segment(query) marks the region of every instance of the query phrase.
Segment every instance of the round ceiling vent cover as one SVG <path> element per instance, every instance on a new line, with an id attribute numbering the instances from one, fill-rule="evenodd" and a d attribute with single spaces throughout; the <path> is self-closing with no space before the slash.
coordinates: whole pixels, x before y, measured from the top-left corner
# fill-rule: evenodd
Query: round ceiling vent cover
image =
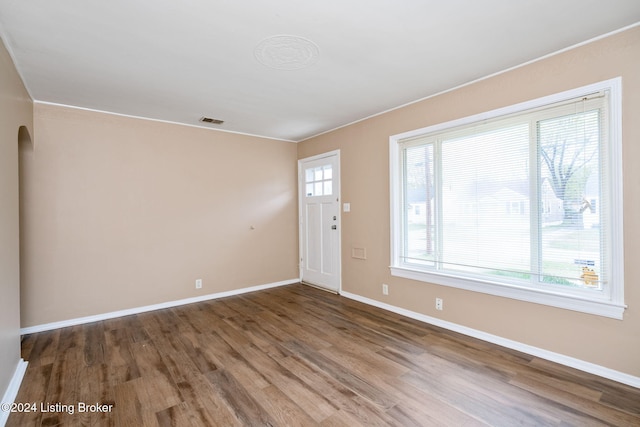
<path id="1" fill-rule="evenodd" d="M 288 35 L 277 35 L 262 40 L 256 47 L 254 51 L 254 55 L 259 62 L 268 67 L 281 70 L 295 70 L 305 68 L 314 64 L 317 60 L 319 53 L 319 49 L 317 45 L 311 41 L 303 37 Z"/>

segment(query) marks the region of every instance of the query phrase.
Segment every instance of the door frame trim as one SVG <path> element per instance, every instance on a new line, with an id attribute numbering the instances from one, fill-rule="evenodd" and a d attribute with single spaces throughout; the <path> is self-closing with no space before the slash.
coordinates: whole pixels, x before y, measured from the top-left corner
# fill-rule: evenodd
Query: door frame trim
<path id="1" fill-rule="evenodd" d="M 298 257 L 299 275 L 301 282 L 304 282 L 302 257 L 303 251 L 303 232 L 302 228 L 303 208 L 303 202 L 304 198 L 303 191 L 304 187 L 303 164 L 307 162 L 335 156 L 336 160 L 337 168 L 336 172 L 338 177 L 337 200 L 338 207 L 337 224 L 338 229 L 337 258 L 338 282 L 337 293 L 340 294 L 342 289 L 342 224 L 341 191 L 342 183 L 341 168 L 340 149 L 327 152 L 304 158 L 298 160 L 298 226 L 299 248 Z M 334 290 L 321 287 L 332 292 Z M 314 284 L 309 285 L 318 286 Z"/>

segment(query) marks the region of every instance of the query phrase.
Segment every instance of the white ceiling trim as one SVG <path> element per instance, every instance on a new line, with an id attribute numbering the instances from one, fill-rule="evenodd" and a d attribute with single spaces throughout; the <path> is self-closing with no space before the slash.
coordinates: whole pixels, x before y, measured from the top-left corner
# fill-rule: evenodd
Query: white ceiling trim
<path id="1" fill-rule="evenodd" d="M 327 0 L 319 4 L 287 0 L 252 3 L 251 9 L 238 2 L 199 0 L 177 3 L 163 0 L 150 10 L 140 3 L 115 0 L 108 4 L 97 2 L 31 0 L 27 2 L 0 2 L 0 33 L 27 91 L 34 101 L 208 129 L 199 119 L 203 116 L 221 118 L 225 124 L 210 129 L 289 142 L 303 141 L 477 82 L 636 26 L 640 21 L 640 2 L 633 0 L 531 0 L 523 3 L 510 0 L 452 0 L 445 2 L 394 2 L 390 0 Z M 280 70 L 262 64 L 256 57 L 262 41 L 282 38 L 286 38 L 264 53 L 289 69 L 306 57 L 310 61 L 304 69 Z M 286 40 L 309 40 L 312 48 L 298 49 Z"/>
<path id="2" fill-rule="evenodd" d="M 102 110 L 63 104 L 37 100 L 33 100 L 34 104 L 53 106 L 66 108 L 109 115 L 140 120 L 183 126 L 208 130 L 218 132 L 234 134 L 258 138 L 291 143 L 296 143 L 301 141 L 289 140 L 266 136 L 240 132 L 236 131 L 214 128 L 209 126 L 185 123 L 140 116 L 125 114 Z"/>
<path id="3" fill-rule="evenodd" d="M 315 138 L 332 132 L 367 120 L 420 102 L 440 96 L 474 84 L 512 71 L 546 59 L 578 48 L 634 28 L 640 26 L 640 21 L 633 24 L 590 39 L 545 55 L 535 59 L 527 61 L 523 63 L 462 84 L 439 92 L 386 110 L 351 122 L 297 141 L 295 142 L 301 142 Z"/>
<path id="4" fill-rule="evenodd" d="M 210 126 L 191 124 L 140 116 L 125 114 L 109 111 L 64 104 L 43 101 L 32 98 L 33 102 L 37 104 L 55 106 L 123 117 L 196 128 L 226 133 L 235 134 L 271 140 L 293 143 L 297 143 L 309 140 L 335 131 L 370 119 L 417 103 L 443 95 L 474 84 L 509 72 L 592 43 L 639 26 L 640 22 L 619 29 L 593 38 L 529 61 L 523 63 L 462 84 L 422 98 L 365 117 L 345 124 L 299 140 L 291 140 L 272 137 L 268 136 L 214 128 Z M 12 52 L 9 49 L 9 53 L 13 60 Z M 29 92 L 28 88 L 25 83 L 25 88 Z"/>

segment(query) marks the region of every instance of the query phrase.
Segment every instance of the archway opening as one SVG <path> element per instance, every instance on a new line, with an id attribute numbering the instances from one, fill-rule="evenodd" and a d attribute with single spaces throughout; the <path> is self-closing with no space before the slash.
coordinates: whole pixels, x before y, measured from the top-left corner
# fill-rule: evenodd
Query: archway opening
<path id="1" fill-rule="evenodd" d="M 29 187 L 28 182 L 28 175 L 26 172 L 32 159 L 34 148 L 33 141 L 27 126 L 20 126 L 18 132 L 18 167 L 19 199 L 19 240 L 20 286 L 20 302 L 21 308 L 20 312 L 23 313 L 22 307 L 25 290 L 24 284 L 26 283 L 27 268 L 26 243 L 28 241 L 29 229 L 26 213 Z"/>

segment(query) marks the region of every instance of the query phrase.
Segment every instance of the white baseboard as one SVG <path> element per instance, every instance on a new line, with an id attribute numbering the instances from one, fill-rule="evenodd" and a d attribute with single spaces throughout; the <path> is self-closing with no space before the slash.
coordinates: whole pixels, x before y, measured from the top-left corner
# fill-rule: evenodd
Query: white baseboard
<path id="1" fill-rule="evenodd" d="M 156 310 L 174 307 L 203 301 L 222 298 L 277 287 L 301 282 L 299 278 L 288 280 L 222 292 L 167 302 L 106 313 L 44 324 L 22 328 L 20 331 L 22 335 L 40 332 L 104 320 Z"/>
<path id="2" fill-rule="evenodd" d="M 27 368 L 28 363 L 22 359 L 20 359 L 9 384 L 0 403 L 1 404 L 9 404 L 14 403 Z M 4 427 L 11 412 L 2 408 L 0 410 L 0 427 Z"/>
<path id="3" fill-rule="evenodd" d="M 436 326 L 502 346 L 570 367 L 605 378 L 635 387 L 640 389 L 640 377 L 634 376 L 582 360 L 515 341 L 440 319 L 432 317 L 358 295 L 343 291 L 339 294 L 345 297 L 417 320 Z"/>

